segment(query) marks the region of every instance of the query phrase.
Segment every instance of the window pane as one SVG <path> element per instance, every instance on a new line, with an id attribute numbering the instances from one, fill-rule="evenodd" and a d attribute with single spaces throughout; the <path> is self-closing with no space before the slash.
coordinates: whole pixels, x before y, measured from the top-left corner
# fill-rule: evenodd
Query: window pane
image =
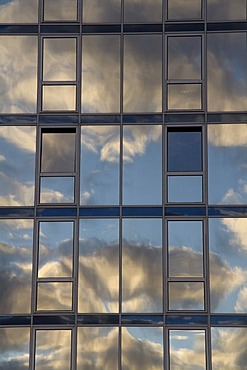
<path id="1" fill-rule="evenodd" d="M 55 132 L 49 131 L 42 132 L 42 142 L 41 165 L 41 172 L 61 172 L 59 173 L 74 172 L 75 170 L 75 132 Z"/>
<path id="2" fill-rule="evenodd" d="M 187 1 L 181 0 L 168 0 L 168 18 L 171 19 L 182 19 L 180 20 L 187 19 L 196 19 L 201 18 L 201 0 L 185 0 Z"/>
<path id="3" fill-rule="evenodd" d="M 203 277 L 203 223 L 200 221 L 168 221 L 168 261 L 169 277 Z"/>
<path id="4" fill-rule="evenodd" d="M 83 3 L 83 22 L 88 23 L 110 23 L 108 22 L 119 23 L 121 20 L 121 0 L 84 0 Z"/>
<path id="5" fill-rule="evenodd" d="M 138 0 L 125 0 L 124 3 L 124 18 L 125 22 L 162 22 L 162 0 L 142 0 L 141 2 Z"/>
<path id="6" fill-rule="evenodd" d="M 68 282 L 40 282 L 37 286 L 37 310 L 59 311 L 60 310 L 72 310 L 72 283 Z"/>
<path id="7" fill-rule="evenodd" d="M 38 0 L 31 0 L 27 1 L 13 0 L 9 1 L 3 0 L 0 3 L 0 23 L 37 23 L 38 21 Z"/>
<path id="8" fill-rule="evenodd" d="M 73 111 L 76 110 L 76 86 L 74 85 L 64 86 L 66 85 L 51 85 L 43 86 L 43 101 L 42 108 L 43 110 L 52 111 L 64 111 L 69 110 Z"/>
<path id="9" fill-rule="evenodd" d="M 187 369 L 206 370 L 206 364 L 205 341 L 205 330 L 170 330 L 169 333 L 170 355 L 170 370 Z"/>
<path id="10" fill-rule="evenodd" d="M 73 222 L 39 222 L 39 258 L 38 277 L 72 277 L 73 265 Z"/>
<path id="11" fill-rule="evenodd" d="M 35 365 L 35 370 L 53 369 L 66 370 L 70 370 L 71 354 L 71 330 L 36 330 L 36 342 Z"/>
<path id="12" fill-rule="evenodd" d="M 202 134 L 201 129 L 197 130 L 191 129 L 168 129 L 167 137 L 168 145 L 168 171 L 176 171 L 180 172 L 189 171 L 202 171 Z"/>
<path id="13" fill-rule="evenodd" d="M 209 20 L 245 20 L 246 18 L 246 0 L 207 0 L 207 16 Z"/>
<path id="14" fill-rule="evenodd" d="M 162 39 L 159 35 L 129 35 L 124 37 L 124 57 L 123 106 L 125 112 L 160 112 L 162 108 Z"/>
<path id="15" fill-rule="evenodd" d="M 224 218 L 220 219 L 209 219 L 209 237 L 210 259 L 210 286 L 211 308 L 212 312 L 233 313 L 247 313 L 247 279 L 246 281 L 247 271 L 247 219 L 243 218 Z"/>
<path id="16" fill-rule="evenodd" d="M 43 81 L 72 81 L 76 80 L 76 38 L 61 38 L 57 39 L 49 38 L 44 39 L 43 52 Z"/>
<path id="17" fill-rule="evenodd" d="M 0 93 L 1 97 L 0 104 L 0 113 L 36 113 L 37 93 L 37 55 L 38 37 L 34 36 L 5 36 L 1 35 L 0 40 L 0 53 L 1 57 L 0 62 Z M 23 14 L 23 9 L 21 9 L 19 13 Z M 7 4 L 12 6 L 12 2 Z M 1 13 L 1 4 L 0 6 L 0 15 Z"/>
<path id="18" fill-rule="evenodd" d="M 168 57 L 168 79 L 201 79 L 201 37 L 168 37 L 168 51 L 167 49 Z"/>
<path id="19" fill-rule="evenodd" d="M 116 35 L 96 35 L 91 36 L 83 36 L 82 45 L 82 113 L 100 113 L 119 112 L 120 108 L 120 37 Z"/>
<path id="20" fill-rule="evenodd" d="M 163 370 L 163 329 L 161 328 L 130 327 L 122 328 L 122 370 L 127 370 L 131 369 L 140 370 L 148 370 L 152 369 L 159 370 Z"/>
<path id="21" fill-rule="evenodd" d="M 184 202 L 188 203 L 197 202 L 202 202 L 203 198 L 202 197 L 202 176 L 168 176 L 168 202 L 178 202 L 182 203 Z"/>
<path id="22" fill-rule="evenodd" d="M 0 328 L 0 344 L 1 342 L 0 351 L 0 369 L 14 369 L 29 370 L 29 352 L 30 332 L 30 328 Z"/>
<path id="23" fill-rule="evenodd" d="M 59 204 L 66 203 L 74 203 L 74 177 L 41 177 L 40 182 L 40 203 L 61 203 Z"/>
<path id="24" fill-rule="evenodd" d="M 247 147 L 247 126 L 244 124 L 220 124 L 216 125 L 208 125 L 208 164 L 209 198 L 209 204 L 247 204 L 247 191 L 246 193 L 247 175 L 245 169 L 246 165 Z"/>
<path id="25" fill-rule="evenodd" d="M 0 159 L 1 157 L 0 166 L 0 206 L 26 206 L 34 204 L 34 192 L 35 170 L 36 131 L 35 127 L 15 126 L 0 126 Z"/>
<path id="26" fill-rule="evenodd" d="M 44 2 L 44 20 L 47 21 L 69 21 L 69 20 L 73 21 L 77 20 L 77 0 L 43 0 Z"/>
<path id="27" fill-rule="evenodd" d="M 168 90 L 168 105 L 167 109 L 180 110 L 191 110 L 202 109 L 201 94 L 201 85 L 199 84 L 169 84 L 167 88 Z"/>
<path id="28" fill-rule="evenodd" d="M 147 125 L 131 126 L 124 126 L 123 151 L 123 204 L 161 204 L 162 200 L 162 126 Z M 147 174 L 152 172 L 152 176 L 147 179 Z"/>
<path id="29" fill-rule="evenodd" d="M 77 356 L 77 370 L 100 369 L 114 370 L 118 369 L 118 328 L 104 327 L 78 327 Z"/>
<path id="30" fill-rule="evenodd" d="M 123 219 L 122 238 L 123 236 L 122 259 L 122 308 L 123 312 L 162 312 L 162 219 Z"/>
<path id="31" fill-rule="evenodd" d="M 172 310 L 204 310 L 204 282 L 168 282 L 169 302 L 169 309 Z"/>
<path id="32" fill-rule="evenodd" d="M 32 275 L 33 234 L 33 220 L 23 219 L 14 219 L 8 220 L 0 220 L 0 241 L 1 245 L 0 254 L 0 281 L 1 293 L 4 298 L 0 300 L 0 314 L 5 315 L 27 313 L 31 313 L 31 297 Z"/>
<path id="33" fill-rule="evenodd" d="M 79 286 L 78 311 L 85 313 L 100 312 L 98 313 L 113 312 L 119 312 L 119 226 L 118 219 L 82 219 L 80 222 L 79 260 Z"/>
<path id="34" fill-rule="evenodd" d="M 242 111 L 247 110 L 247 70 L 246 66 L 247 54 L 247 33 L 222 33 L 208 34 L 207 39 L 208 55 L 207 53 L 208 76 L 208 109 L 211 111 Z"/>
<path id="35" fill-rule="evenodd" d="M 83 205 L 92 205 L 119 204 L 119 158 L 120 144 L 119 127 L 109 126 L 100 127 L 98 126 L 81 127 L 81 173 L 80 189 L 81 203 Z"/>

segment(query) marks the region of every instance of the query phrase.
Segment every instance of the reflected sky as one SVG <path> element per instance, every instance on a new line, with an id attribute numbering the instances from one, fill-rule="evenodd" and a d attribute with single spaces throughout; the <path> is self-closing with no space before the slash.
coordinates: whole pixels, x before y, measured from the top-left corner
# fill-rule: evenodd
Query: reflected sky
<path id="1" fill-rule="evenodd" d="M 0 314 L 29 313 L 31 310 L 31 289 L 32 267 L 33 239 L 33 221 L 25 219 L 13 219 L 11 220 L 0 220 L 0 233 L 1 237 L 0 246 L 0 277 L 1 275 L 0 283 L 1 285 L 0 290 L 4 298 L 0 300 Z"/>
<path id="2" fill-rule="evenodd" d="M 29 352 L 30 328 L 0 328 L 0 369 L 19 370 L 29 370 Z"/>
<path id="3" fill-rule="evenodd" d="M 77 0 L 43 0 L 44 2 L 44 20 L 47 21 L 65 21 L 69 20 L 74 21 L 77 19 Z"/>
<path id="4" fill-rule="evenodd" d="M 77 109 L 76 104 L 76 85 L 47 85 L 42 87 L 42 110 L 47 111 L 74 111 Z"/>
<path id="5" fill-rule="evenodd" d="M 108 23 L 110 22 L 119 23 L 121 19 L 121 0 L 83 0 L 83 22 L 88 23 L 103 23 L 107 22 Z"/>
<path id="6" fill-rule="evenodd" d="M 189 282 L 183 281 L 181 282 L 169 282 L 168 284 L 169 306 L 169 310 L 204 310 L 204 284 L 201 282 Z"/>
<path id="7" fill-rule="evenodd" d="M 74 177 L 41 177 L 40 184 L 40 203 L 65 204 L 74 203 Z"/>
<path id="8" fill-rule="evenodd" d="M 207 0 L 207 16 L 208 20 L 244 20 L 247 18 L 246 13 L 246 0 Z"/>
<path id="9" fill-rule="evenodd" d="M 133 23 L 140 22 L 154 22 L 152 23 L 158 22 L 162 22 L 162 0 L 125 0 L 124 3 L 124 21 L 127 22 Z"/>
<path id="10" fill-rule="evenodd" d="M 247 254 L 247 220 L 244 218 L 227 218 L 223 219 L 209 219 L 209 237 L 210 259 L 210 286 L 211 308 L 212 312 L 233 313 L 247 313 L 247 270 L 246 266 Z"/>
<path id="11" fill-rule="evenodd" d="M 38 0 L 0 0 L 0 23 L 37 23 L 38 19 Z"/>
<path id="12" fill-rule="evenodd" d="M 168 19 L 182 19 L 180 20 L 187 19 L 196 19 L 201 18 L 201 0 L 185 0 L 187 1 L 181 0 L 168 0 Z"/>
<path id="13" fill-rule="evenodd" d="M 38 311 L 42 310 L 47 311 L 57 311 L 72 310 L 72 283 L 68 282 L 39 282 L 37 285 L 37 309 Z"/>

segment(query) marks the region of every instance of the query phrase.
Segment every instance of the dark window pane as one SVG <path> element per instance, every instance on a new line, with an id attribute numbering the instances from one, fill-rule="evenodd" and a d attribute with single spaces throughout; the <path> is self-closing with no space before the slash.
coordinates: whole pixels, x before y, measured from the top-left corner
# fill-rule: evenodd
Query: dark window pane
<path id="1" fill-rule="evenodd" d="M 201 0 L 168 0 L 168 18 L 171 19 L 183 20 L 188 19 L 196 19 L 201 18 Z"/>
<path id="2" fill-rule="evenodd" d="M 207 16 L 208 20 L 245 20 L 247 15 L 246 14 L 246 0 L 207 0 Z"/>
<path id="3" fill-rule="evenodd" d="M 131 22 L 135 23 L 140 22 L 161 22 L 162 20 L 162 0 L 124 0 L 124 21 L 127 22 Z"/>

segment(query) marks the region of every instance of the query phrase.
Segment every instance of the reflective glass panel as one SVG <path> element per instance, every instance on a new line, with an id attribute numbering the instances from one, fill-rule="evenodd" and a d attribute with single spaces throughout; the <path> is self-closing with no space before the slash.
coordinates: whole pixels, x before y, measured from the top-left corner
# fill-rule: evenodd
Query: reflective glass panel
<path id="1" fill-rule="evenodd" d="M 168 145 L 168 171 L 182 172 L 189 171 L 202 171 L 202 134 L 201 129 L 197 130 L 191 129 L 168 129 L 167 137 Z"/>
<path id="2" fill-rule="evenodd" d="M 169 305 L 169 310 L 204 310 L 204 282 L 168 282 Z"/>
<path id="3" fill-rule="evenodd" d="M 74 203 L 74 177 L 41 177 L 40 182 L 40 203 Z"/>
<path id="4" fill-rule="evenodd" d="M 162 0 L 124 0 L 124 21 L 127 22 L 134 22 L 132 23 L 141 22 L 154 22 L 152 23 L 158 22 L 162 22 Z"/>
<path id="5" fill-rule="evenodd" d="M 44 21 L 73 21 L 77 20 L 77 0 L 43 0 L 44 2 Z"/>
<path id="6" fill-rule="evenodd" d="M 89 126 L 81 127 L 81 169 L 80 173 L 81 177 L 80 186 L 80 201 L 82 205 L 92 205 L 119 204 L 119 158 L 120 144 L 119 127 L 109 126 Z"/>
<path id="7" fill-rule="evenodd" d="M 209 111 L 240 111 L 247 110 L 247 70 L 246 66 L 247 54 L 247 35 L 246 31 L 241 33 L 212 33 L 207 35 L 207 47 L 208 51 L 207 55 L 208 77 L 208 107 Z M 235 8 L 235 2 L 231 4 Z"/>
<path id="8" fill-rule="evenodd" d="M 216 125 L 208 125 L 208 188 L 209 204 L 247 204 L 247 174 L 245 170 L 246 165 L 247 147 L 247 128 L 246 124 L 220 124 Z"/>
<path id="9" fill-rule="evenodd" d="M 246 370 L 246 354 L 247 332 L 247 328 L 240 328 L 212 327 L 211 330 L 212 356 L 212 369 L 215 370 L 227 369 L 232 370 Z"/>
<path id="10" fill-rule="evenodd" d="M 29 369 L 29 349 L 30 333 L 30 329 L 22 327 L 23 328 L 0 328 L 0 369 L 27 370 Z"/>
<path id="11" fill-rule="evenodd" d="M 138 370 L 148 370 L 152 369 L 159 370 L 163 370 L 163 328 L 129 327 L 122 327 L 122 356 L 121 360 L 122 364 L 121 370 L 126 370 L 133 369 Z"/>
<path id="12" fill-rule="evenodd" d="M 73 230 L 74 222 L 39 222 L 39 254 L 38 273 L 38 277 L 72 277 L 73 265 Z"/>
<path id="13" fill-rule="evenodd" d="M 181 0 L 168 0 L 168 19 L 176 19 L 180 20 L 187 19 L 196 19 L 201 18 L 201 0 L 185 0 L 187 1 Z"/>
<path id="14" fill-rule="evenodd" d="M 168 202 L 178 202 L 182 203 L 184 202 L 188 203 L 193 202 L 202 202 L 202 176 L 168 176 Z"/>
<path id="15" fill-rule="evenodd" d="M 66 370 L 70 370 L 71 354 L 71 330 L 36 330 L 36 341 L 35 364 L 35 370 L 53 369 Z"/>
<path id="16" fill-rule="evenodd" d="M 76 38 L 45 38 L 43 46 L 43 81 L 72 81 L 76 80 Z"/>
<path id="17" fill-rule="evenodd" d="M 15 126 L 1 126 L 0 129 L 0 206 L 26 206 L 34 204 L 34 192 L 35 170 L 36 131 L 35 127 Z"/>
<path id="18" fill-rule="evenodd" d="M 0 23 L 38 23 L 38 0 L 0 0 Z"/>
<path id="19" fill-rule="evenodd" d="M 170 330 L 169 333 L 170 360 L 170 370 L 186 369 L 191 370 L 206 370 L 206 364 L 205 341 L 205 330 Z"/>
<path id="20" fill-rule="evenodd" d="M 145 125 L 131 126 L 124 126 L 123 136 L 123 204 L 154 204 L 161 204 L 162 200 L 162 126 Z M 152 176 L 147 177 L 147 173 L 152 173 Z"/>
<path id="21" fill-rule="evenodd" d="M 3 315 L 21 313 L 30 313 L 31 309 L 31 297 L 32 275 L 32 264 L 33 242 L 33 221 L 25 219 L 14 219 L 8 220 L 0 220 L 0 273 L 0 290 L 3 297 L 0 301 L 0 314 Z"/>
<path id="22" fill-rule="evenodd" d="M 168 51 L 167 49 L 168 57 L 168 79 L 201 79 L 201 37 L 190 37 L 168 37 Z"/>
<path id="23" fill-rule="evenodd" d="M 209 226 L 210 270 L 210 286 L 211 308 L 211 312 L 234 313 L 247 313 L 247 225 L 247 218 L 220 218 L 218 219 L 209 219 Z"/>
<path id="24" fill-rule="evenodd" d="M 67 310 L 72 310 L 72 283 L 68 282 L 39 282 L 37 285 L 37 310 L 46 310 L 50 311 Z"/>
<path id="25" fill-rule="evenodd" d="M 118 328 L 104 327 L 78 327 L 77 352 L 77 369 L 80 370 L 96 369 L 99 370 L 101 369 L 114 370 L 118 369 L 118 332 Z"/>
<path id="26" fill-rule="evenodd" d="M 122 244 L 122 312 L 162 312 L 162 219 L 123 219 L 122 230 L 122 236 L 123 240 Z"/>
<path id="27" fill-rule="evenodd" d="M 246 13 L 247 10 L 246 5 L 246 0 L 207 0 L 207 16 L 208 20 L 245 20 L 247 16 Z"/>
<path id="28" fill-rule="evenodd" d="M 124 65 L 123 96 L 123 106 L 124 112 L 160 112 L 162 109 L 162 37 L 159 35 L 128 35 L 124 37 Z"/>
<path id="29" fill-rule="evenodd" d="M 65 111 L 69 110 L 73 111 L 76 110 L 76 86 L 74 85 L 46 85 L 48 86 L 43 86 L 43 94 L 42 109 L 48 111 Z"/>
<path id="30" fill-rule="evenodd" d="M 78 303 L 78 311 L 84 313 L 88 313 L 96 312 L 100 313 L 111 312 L 118 312 L 119 310 L 119 224 L 118 219 L 80 219 L 79 250 L 79 280 Z"/>
<path id="31" fill-rule="evenodd" d="M 34 36 L 6 36 L 1 35 L 0 40 L 0 97 L 0 113 L 36 113 L 37 93 L 37 55 L 38 37 Z M 0 3 L 0 13 L 2 16 L 2 7 Z M 31 5 L 31 0 L 27 2 Z M 19 11 L 23 14 L 23 9 Z M 12 3 L 7 5 L 12 5 Z"/>
<path id="32" fill-rule="evenodd" d="M 93 35 L 89 36 L 83 36 L 82 45 L 82 113 L 100 113 L 119 112 L 120 108 L 120 37 L 116 35 Z"/>
<path id="33" fill-rule="evenodd" d="M 203 225 L 202 221 L 168 221 L 168 269 L 170 277 L 203 277 Z"/>
<path id="34" fill-rule="evenodd" d="M 75 170 L 75 132 L 57 132 L 47 131 L 42 133 L 42 142 L 41 165 L 41 172 L 61 172 L 59 173 L 74 172 Z"/>
<path id="35" fill-rule="evenodd" d="M 83 0 L 83 22 L 88 23 L 111 23 L 111 22 L 115 23 L 119 23 L 121 20 L 121 0 Z"/>
<path id="36" fill-rule="evenodd" d="M 168 96 L 167 109 L 176 110 L 193 110 L 202 109 L 201 94 L 201 84 L 170 84 L 167 86 L 167 90 Z"/>

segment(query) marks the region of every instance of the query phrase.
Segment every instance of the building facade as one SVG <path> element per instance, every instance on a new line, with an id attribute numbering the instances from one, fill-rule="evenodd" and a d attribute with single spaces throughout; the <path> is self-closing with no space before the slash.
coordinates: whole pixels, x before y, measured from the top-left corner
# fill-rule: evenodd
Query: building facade
<path id="1" fill-rule="evenodd" d="M 27 370 L 247 370 L 247 76 L 247 0 L 2 0 L 0 4 L 0 341 L 0 369 Z"/>

